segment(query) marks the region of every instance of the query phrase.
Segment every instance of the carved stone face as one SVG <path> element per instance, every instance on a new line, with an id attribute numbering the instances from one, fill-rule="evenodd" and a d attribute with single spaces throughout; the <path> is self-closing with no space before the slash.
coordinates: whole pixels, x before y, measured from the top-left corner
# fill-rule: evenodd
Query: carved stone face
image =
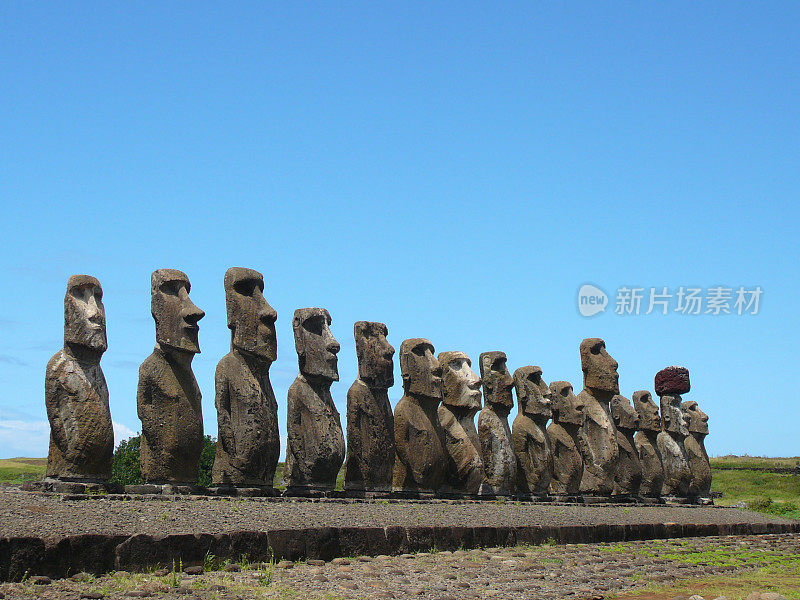
<path id="1" fill-rule="evenodd" d="M 639 416 L 632 405 L 629 399 L 621 395 L 615 395 L 611 401 L 611 413 L 617 429 L 634 430 L 638 429 L 640 421 Z"/>
<path id="2" fill-rule="evenodd" d="M 513 399 L 512 390 L 514 381 L 507 367 L 507 358 L 504 352 L 495 351 L 482 353 L 480 357 L 480 369 L 486 402 L 503 406 L 510 408 L 513 407 Z"/>
<path id="3" fill-rule="evenodd" d="M 550 388 L 552 396 L 552 404 L 553 418 L 554 422 L 562 424 L 568 424 L 580 426 L 584 424 L 584 412 L 585 404 L 579 397 L 574 394 L 572 385 L 568 382 L 564 381 L 557 381 L 550 384 Z"/>
<path id="4" fill-rule="evenodd" d="M 388 330 L 385 324 L 377 322 L 358 321 L 354 325 L 354 332 L 358 365 L 359 378 L 373 388 L 388 389 L 394 385 L 393 366 L 394 368 L 393 357 L 395 350 L 387 340 Z"/>
<path id="5" fill-rule="evenodd" d="M 683 411 L 681 407 L 681 397 L 678 395 L 664 395 L 660 397 L 661 413 L 665 431 L 678 434 L 684 437 L 689 436 L 688 423 L 688 416 Z"/>
<path id="6" fill-rule="evenodd" d="M 659 432 L 663 430 L 662 423 L 658 407 L 654 402 L 650 393 L 644 390 L 634 392 L 633 397 L 633 406 L 640 418 L 639 427 L 640 430 L 645 431 Z"/>
<path id="7" fill-rule="evenodd" d="M 232 332 L 232 346 L 237 349 L 254 355 L 271 363 L 277 359 L 277 344 L 275 328 L 277 314 L 274 308 L 270 306 L 263 294 L 264 288 L 263 276 L 255 270 L 237 267 L 227 269 L 224 280 L 228 325 Z"/>
<path id="8" fill-rule="evenodd" d="M 608 392 L 615 394 L 619 393 L 619 387 L 618 363 L 607 353 L 605 343 L 601 338 L 587 338 L 580 343 L 580 353 L 582 370 L 584 375 L 584 388 Z"/>
<path id="9" fill-rule="evenodd" d="M 434 353 L 434 347 L 429 340 L 421 338 L 411 338 L 402 342 L 400 350 L 400 364 L 404 390 L 408 394 L 417 395 L 438 401 L 441 400 L 442 378 L 442 370 Z"/>
<path id="10" fill-rule="evenodd" d="M 471 361 L 465 353 L 458 351 L 451 351 L 438 354 L 438 360 L 442 370 L 442 391 L 443 403 L 448 406 L 468 408 L 474 410 L 482 409 L 481 395 L 481 380 L 471 368 Z"/>
<path id="11" fill-rule="evenodd" d="M 189 280 L 185 273 L 178 270 L 168 269 L 160 269 L 153 272 L 151 278 L 151 312 L 156 324 L 156 340 L 159 345 L 190 353 L 200 353 L 198 338 L 199 327 L 198 322 L 206 315 L 190 300 L 189 293 L 191 288 Z"/>
<path id="12" fill-rule="evenodd" d="M 322 308 L 302 308 L 295 311 L 293 321 L 293 326 L 296 350 L 298 355 L 300 372 L 304 375 L 335 381 L 339 380 L 337 354 L 341 348 L 330 330 L 331 318 L 327 310 Z"/>
<path id="13" fill-rule="evenodd" d="M 542 369 L 537 366 L 526 366 L 515 370 L 513 380 L 520 409 L 524 413 L 531 416 L 542 417 L 546 419 L 552 417 L 551 402 L 551 394 L 549 386 L 542 380 Z"/>
<path id="14" fill-rule="evenodd" d="M 106 323 L 104 306 L 102 300 L 103 293 L 100 283 L 96 278 L 86 275 L 73 275 L 69 278 L 64 301 L 64 337 L 65 343 L 80 345 L 102 353 L 107 349 Z"/>
<path id="15" fill-rule="evenodd" d="M 682 403 L 682 410 L 688 417 L 689 422 L 688 429 L 690 433 L 694 433 L 706 435 L 709 433 L 708 420 L 708 415 L 701 410 L 696 401 L 687 401 Z"/>

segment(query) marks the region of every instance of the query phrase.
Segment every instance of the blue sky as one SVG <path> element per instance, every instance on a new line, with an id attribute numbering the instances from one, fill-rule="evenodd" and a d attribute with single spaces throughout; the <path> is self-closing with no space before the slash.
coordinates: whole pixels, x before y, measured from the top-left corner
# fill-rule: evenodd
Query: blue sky
<path id="1" fill-rule="evenodd" d="M 47 428 L 43 397 L 44 365 L 63 343 L 63 294 L 70 273 L 97 275 L 104 287 L 110 347 L 102 360 L 119 435 L 139 430 L 135 397 L 138 366 L 153 349 L 154 327 L 149 312 L 149 274 L 158 267 L 180 268 L 190 275 L 193 301 L 205 311 L 194 370 L 202 390 L 206 431 L 216 434 L 212 374 L 229 347 L 222 276 L 229 266 L 248 266 L 264 272 L 267 298 L 278 311 L 279 356 L 271 371 L 284 435 L 286 391 L 297 373 L 290 318 L 297 307 L 322 306 L 330 311 L 340 351 L 340 380 L 331 391 L 344 417 L 346 391 L 356 375 L 353 321 L 383 320 L 395 348 L 407 337 L 428 337 L 438 350 L 464 350 L 474 359 L 487 350 L 505 350 L 511 368 L 538 363 L 547 381 L 566 379 L 581 389 L 578 346 L 583 337 L 602 337 L 619 364 L 621 393 L 652 388 L 655 371 L 679 363 L 691 369 L 692 398 L 711 416 L 710 453 L 798 455 L 798 356 L 800 133 L 800 6 L 796 3 L 451 3 L 237 3 L 16 3 L 0 4 L 0 195 L 3 250 L 0 254 L 0 456 L 46 455 Z M 615 315 L 613 294 L 620 286 L 708 288 L 719 285 L 764 289 L 758 315 Z M 577 289 L 589 281 L 610 294 L 612 307 L 589 319 L 577 312 Z M 389 393 L 394 403 L 402 394 L 399 383 Z"/>

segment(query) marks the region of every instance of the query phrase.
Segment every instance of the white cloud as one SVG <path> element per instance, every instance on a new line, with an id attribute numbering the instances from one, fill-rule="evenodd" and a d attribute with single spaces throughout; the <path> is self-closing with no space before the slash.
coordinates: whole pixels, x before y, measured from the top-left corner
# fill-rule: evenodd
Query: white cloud
<path id="1" fill-rule="evenodd" d="M 136 432 L 125 425 L 121 423 L 112 421 L 113 425 L 115 444 L 117 444 L 122 441 L 137 435 L 137 432 Z"/>
<path id="2" fill-rule="evenodd" d="M 47 456 L 49 440 L 49 423 L 45 421 L 27 421 L 15 419 L 0 419 L 0 457 L 43 457 Z"/>

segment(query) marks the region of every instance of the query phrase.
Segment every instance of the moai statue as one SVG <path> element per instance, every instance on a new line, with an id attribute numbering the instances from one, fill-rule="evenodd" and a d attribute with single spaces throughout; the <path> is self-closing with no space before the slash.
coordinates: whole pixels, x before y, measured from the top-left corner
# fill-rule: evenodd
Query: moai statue
<path id="1" fill-rule="evenodd" d="M 447 464 L 447 454 L 444 448 L 444 436 L 437 412 L 438 406 L 441 400 L 442 370 L 434 353 L 434 348 L 429 340 L 421 338 L 412 338 L 404 341 L 401 345 L 399 356 L 404 394 L 396 406 L 394 414 L 394 429 L 396 452 L 393 482 L 393 489 L 403 491 L 434 492 L 439 490 L 445 479 Z"/>
<path id="2" fill-rule="evenodd" d="M 553 421 L 548 428 L 547 432 L 551 445 L 553 460 L 553 476 L 550 483 L 550 492 L 559 495 L 579 495 L 584 468 L 583 457 L 580 449 L 578 433 L 584 421 L 584 412 L 585 406 L 579 396 L 575 396 L 571 383 L 564 381 L 558 381 L 550 383 L 552 415 Z"/>
<path id="3" fill-rule="evenodd" d="M 353 324 L 358 364 L 358 377 L 347 392 L 347 451 L 344 486 L 346 490 L 381 492 L 391 492 L 395 456 L 394 435 L 394 419 L 387 391 L 394 384 L 393 361 L 394 349 L 387 340 L 388 329 L 384 323 L 360 321 Z"/>
<path id="4" fill-rule="evenodd" d="M 320 308 L 304 308 L 294 311 L 293 328 L 300 373 L 288 390 L 287 424 L 288 438 L 285 468 L 285 477 L 288 490 L 329 491 L 334 489 L 338 473 L 345 456 L 345 443 L 339 415 L 331 397 L 330 388 L 333 382 L 339 380 L 337 354 L 341 348 L 330 330 L 331 318 L 327 310 Z"/>
<path id="5" fill-rule="evenodd" d="M 547 422 L 552 417 L 550 389 L 542 378 L 542 369 L 537 366 L 525 366 L 514 371 L 514 386 L 516 391 L 518 404 L 518 414 L 512 424 L 512 436 L 518 463 L 517 470 L 518 487 L 523 493 L 534 494 L 546 494 L 549 489 L 553 468 L 552 450 L 546 428 Z"/>
<path id="6" fill-rule="evenodd" d="M 639 496 L 654 498 L 660 498 L 664 479 L 664 473 L 661 456 L 657 442 L 657 437 L 663 428 L 658 406 L 653 402 L 650 392 L 644 390 L 634 392 L 633 397 L 634 408 L 640 417 L 639 429 L 634 438 L 642 469 L 642 482 L 640 487 Z"/>
<path id="7" fill-rule="evenodd" d="M 277 344 L 275 326 L 277 314 L 264 297 L 264 282 L 262 274 L 252 269 L 233 267 L 226 271 L 224 279 L 228 327 L 231 331 L 231 351 L 221 359 L 217 366 L 215 377 L 215 403 L 217 411 L 218 439 L 211 480 L 218 486 L 261 487 L 272 488 L 274 476 L 280 452 L 280 442 L 277 418 L 277 404 L 269 377 L 270 366 L 277 359 Z"/>
<path id="8" fill-rule="evenodd" d="M 697 402 L 693 401 L 682 402 L 682 409 L 687 416 L 689 421 L 688 430 L 690 435 L 685 438 L 684 445 L 692 477 L 688 492 L 689 497 L 704 498 L 710 498 L 712 477 L 710 463 L 705 447 L 704 441 L 709 432 L 708 417 L 698 406 Z"/>
<path id="9" fill-rule="evenodd" d="M 105 313 L 102 301 L 102 289 L 98 279 L 87 275 L 74 275 L 69 278 L 64 301 L 64 347 L 51 358 L 47 365 L 45 383 L 45 402 L 51 431 L 46 476 L 65 480 L 98 482 L 110 479 L 114 444 L 114 437 L 109 404 L 109 395 L 100 360 L 107 347 Z"/>
<path id="10" fill-rule="evenodd" d="M 507 359 L 504 352 L 484 352 L 480 356 L 480 369 L 486 403 L 485 408 L 481 411 L 478 421 L 478 431 L 486 479 L 484 489 L 487 494 L 500 495 L 510 495 L 515 492 L 517 481 L 517 463 L 511 431 L 508 421 L 508 416 L 513 404 L 512 390 L 514 381 L 507 367 Z"/>
<path id="11" fill-rule="evenodd" d="M 151 312 L 155 322 L 156 344 L 154 351 L 140 366 L 137 394 L 137 411 L 142 424 L 140 460 L 143 479 L 150 483 L 170 483 L 195 484 L 198 478 L 199 462 L 203 444 L 203 426 L 200 390 L 191 367 L 194 355 L 200 352 L 198 340 L 199 321 L 206 314 L 189 299 L 190 283 L 185 273 L 171 269 L 160 269 L 153 272 L 151 278 Z"/>
<path id="12" fill-rule="evenodd" d="M 617 439 L 619 455 L 619 461 L 614 480 L 615 482 L 614 495 L 638 496 L 642 480 L 642 468 L 638 453 L 635 446 L 634 435 L 640 423 L 640 418 L 628 398 L 620 395 L 614 395 L 611 401 L 611 412 L 617 431 Z"/>
<path id="13" fill-rule="evenodd" d="M 485 476 L 478 434 L 474 420 L 475 415 L 481 408 L 481 381 L 471 368 L 471 361 L 465 353 L 456 351 L 439 353 L 438 358 L 442 371 L 442 403 L 438 409 L 438 417 L 443 430 L 445 447 L 448 458 L 448 468 L 445 489 L 454 493 L 477 494 L 484 480 Z"/>
<path id="14" fill-rule="evenodd" d="M 664 429 L 657 437 L 657 445 L 662 458 L 664 477 L 662 492 L 664 496 L 688 497 L 692 475 L 685 449 L 685 438 L 689 436 L 688 419 L 681 407 L 681 395 L 690 391 L 689 373 L 686 368 L 673 366 L 659 371 L 655 377 L 655 390 L 660 399 L 661 413 Z"/>
<path id="15" fill-rule="evenodd" d="M 613 494 L 614 478 L 619 460 L 619 453 L 615 425 L 610 413 L 609 405 L 612 397 L 619 393 L 617 363 L 606 351 L 605 342 L 599 338 L 586 338 L 580 344 L 581 365 L 584 378 L 584 388 L 578 396 L 585 405 L 585 421 L 579 432 L 580 446 L 584 461 L 584 472 L 581 484 L 581 493 L 596 496 Z"/>

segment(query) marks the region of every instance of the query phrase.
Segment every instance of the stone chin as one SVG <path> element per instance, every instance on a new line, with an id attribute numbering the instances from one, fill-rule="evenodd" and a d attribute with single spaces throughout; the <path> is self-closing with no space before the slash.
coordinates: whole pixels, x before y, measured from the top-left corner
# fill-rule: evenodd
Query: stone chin
<path id="1" fill-rule="evenodd" d="M 260 360 L 269 362 L 271 364 L 277 359 L 276 344 L 272 343 L 260 344 L 262 345 L 248 346 L 235 343 L 234 342 L 233 347 L 240 351 L 254 356 Z"/>
<path id="2" fill-rule="evenodd" d="M 108 347 L 105 328 L 94 330 L 83 331 L 78 335 L 65 335 L 65 343 L 73 344 L 84 347 L 97 352 L 104 353 Z"/>

